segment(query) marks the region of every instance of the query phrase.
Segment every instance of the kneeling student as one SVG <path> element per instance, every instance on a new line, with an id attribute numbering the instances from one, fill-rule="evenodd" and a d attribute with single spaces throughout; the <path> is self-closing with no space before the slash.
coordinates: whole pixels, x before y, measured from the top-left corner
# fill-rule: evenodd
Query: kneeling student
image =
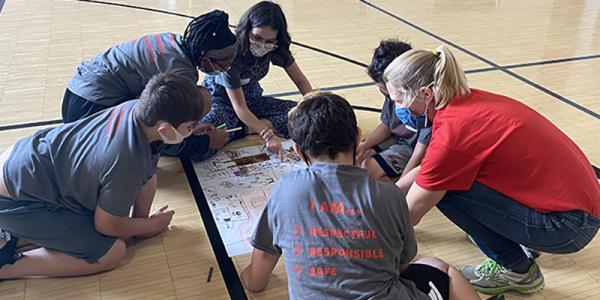
<path id="1" fill-rule="evenodd" d="M 409 264 L 415 258 L 417 246 L 405 199 L 401 191 L 391 183 L 380 182 L 371 178 L 366 170 L 354 165 L 356 147 L 359 142 L 360 134 L 355 115 L 349 103 L 341 97 L 331 93 L 319 92 L 309 94 L 290 113 L 288 126 L 291 137 L 295 143 L 294 149 L 310 167 L 288 174 L 276 184 L 256 228 L 251 242 L 254 248 L 250 265 L 241 274 L 242 280 L 250 291 L 262 291 L 266 286 L 270 275 L 281 255 L 285 259 L 290 299 L 480 299 L 459 271 L 437 258 L 425 258 Z"/>
<path id="2" fill-rule="evenodd" d="M 125 256 L 125 239 L 131 237 L 149 238 L 166 230 L 175 212 L 164 206 L 151 215 L 149 214 L 156 189 L 156 167 L 163 143 L 176 144 L 191 134 L 195 124 L 210 108 L 210 98 L 204 96 L 186 79 L 176 75 L 158 74 L 149 81 L 139 99 L 126 102 L 75 122 L 42 130 L 17 142 L 0 156 L 0 256 L 0 280 L 36 276 L 74 276 L 91 274 L 116 268 Z M 30 243 L 41 248 L 21 253 L 17 250 L 18 246 Z"/>

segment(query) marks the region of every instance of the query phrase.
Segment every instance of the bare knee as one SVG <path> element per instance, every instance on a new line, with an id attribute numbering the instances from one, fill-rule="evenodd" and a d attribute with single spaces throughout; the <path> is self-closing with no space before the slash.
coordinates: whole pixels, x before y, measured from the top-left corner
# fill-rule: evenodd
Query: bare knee
<path id="1" fill-rule="evenodd" d="M 365 169 L 370 175 L 373 179 L 379 180 L 387 178 L 387 176 L 384 171 L 374 158 L 370 157 L 370 158 L 365 159 L 361 165 L 361 167 Z"/>
<path id="2" fill-rule="evenodd" d="M 372 158 L 369 158 L 365 159 L 361 165 L 362 168 L 366 170 L 372 178 L 377 179 L 380 172 L 378 172 L 380 168 L 375 159 L 371 157 Z"/>
<path id="3" fill-rule="evenodd" d="M 442 260 L 438 258 L 434 257 L 425 257 L 420 259 L 415 262 L 417 264 L 422 264 L 437 268 L 438 269 L 445 273 L 448 273 L 449 268 L 449 264 Z"/>
<path id="4" fill-rule="evenodd" d="M 97 263 L 100 270 L 97 271 L 106 271 L 111 270 L 117 267 L 121 262 L 124 258 L 126 253 L 126 247 L 125 242 L 121 239 L 117 239 L 112 246 L 103 257 L 100 258 Z"/>

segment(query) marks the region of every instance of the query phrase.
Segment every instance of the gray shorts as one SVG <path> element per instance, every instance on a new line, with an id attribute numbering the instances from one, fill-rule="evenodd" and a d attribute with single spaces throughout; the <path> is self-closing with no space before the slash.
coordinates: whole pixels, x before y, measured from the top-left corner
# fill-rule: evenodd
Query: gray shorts
<path id="1" fill-rule="evenodd" d="M 392 136 L 374 147 L 374 150 L 378 153 L 373 156 L 375 160 L 384 171 L 388 177 L 393 178 L 398 177 L 401 175 L 411 156 L 414 148 L 406 143 L 401 143 L 397 138 Z"/>
<path id="2" fill-rule="evenodd" d="M 105 236 L 96 231 L 94 223 L 94 213 L 85 214 L 77 213 L 45 202 L 37 201 L 16 201 L 8 198 L 0 197 L 0 227 L 12 235 L 38 246 L 67 253 L 90 263 L 96 262 L 108 252 L 115 242 L 117 238 Z"/>

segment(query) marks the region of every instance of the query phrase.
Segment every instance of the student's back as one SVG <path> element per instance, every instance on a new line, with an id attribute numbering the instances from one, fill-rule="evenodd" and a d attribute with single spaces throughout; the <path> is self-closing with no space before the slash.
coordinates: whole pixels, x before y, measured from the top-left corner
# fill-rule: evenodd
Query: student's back
<path id="1" fill-rule="evenodd" d="M 132 100 L 85 119 L 40 131 L 17 142 L 14 147 L 11 155 L 4 168 L 5 177 L 12 180 L 5 182 L 14 200 L 40 201 L 49 203 L 78 212 L 93 211 L 99 203 L 105 210 L 120 215 L 127 215 L 139 187 L 154 174 L 158 158 L 158 152 L 152 153 L 145 136 L 134 115 L 137 100 Z"/>
<path id="2" fill-rule="evenodd" d="M 114 46 L 92 59 L 84 61 L 79 65 L 73 77 L 68 84 L 68 88 L 74 93 L 92 102 L 106 106 L 112 106 L 138 97 L 149 79 L 156 74 L 161 73 L 177 74 L 189 80 L 191 84 L 196 84 L 198 77 L 195 64 L 188 58 L 180 47 L 182 36 L 171 33 L 161 33 L 148 35 Z"/>
<path id="3" fill-rule="evenodd" d="M 198 70 L 205 72 L 218 71 L 229 66 L 234 57 L 237 49 L 235 36 L 228 27 L 228 14 L 219 10 L 215 10 L 193 19 L 188 25 L 183 35 L 168 33 L 151 34 L 112 46 L 96 56 L 80 63 L 68 84 L 62 103 L 62 117 L 66 123 L 75 121 L 91 115 L 96 112 L 139 97 L 147 82 L 155 75 L 161 73 L 178 75 L 195 86 L 199 77 Z"/>
<path id="4" fill-rule="evenodd" d="M 0 155 L 0 168 L 3 173 L 0 177 L 0 280 L 29 277 L 62 277 L 94 274 L 116 268 L 125 256 L 126 250 L 124 239 L 153 237 L 168 229 L 174 213 L 165 206 L 150 214 L 150 210 L 156 191 L 156 167 L 159 149 L 163 143 L 179 144 L 192 133 L 194 125 L 205 114 L 208 97 L 200 92 L 183 77 L 171 74 L 158 74 L 149 81 L 139 100 L 130 101 L 75 122 L 40 131 L 19 141 Z M 19 239 L 26 241 L 35 247 L 21 254 Z"/>
<path id="5" fill-rule="evenodd" d="M 289 292 L 292 298 L 303 299 L 341 298 L 346 299 L 370 298 L 377 299 L 428 299 L 411 281 L 400 278 L 400 264 L 408 263 L 414 258 L 417 249 L 413 231 L 407 213 L 407 205 L 403 196 L 395 185 L 372 180 L 366 170 L 350 165 L 327 163 L 316 163 L 307 169 L 289 174 L 277 183 L 262 219 L 258 228 L 270 228 L 271 232 L 256 231 L 252 246 L 274 255 L 283 254 L 288 275 Z"/>
<path id="6" fill-rule="evenodd" d="M 360 142 L 361 132 L 351 105 L 342 97 L 328 92 L 315 92 L 307 95 L 301 103 L 290 112 L 288 125 L 294 150 L 309 167 L 289 174 L 277 183 L 259 220 L 252 239 L 253 250 L 251 262 L 240 275 L 247 289 L 256 292 L 264 289 L 279 258 L 283 255 L 287 271 L 290 299 L 459 299 L 479 299 L 472 288 L 457 270 L 437 258 L 423 258 L 410 264 L 418 249 L 408 213 L 408 205 L 400 189 L 390 183 L 377 182 L 363 169 L 356 166 L 356 145 Z"/>

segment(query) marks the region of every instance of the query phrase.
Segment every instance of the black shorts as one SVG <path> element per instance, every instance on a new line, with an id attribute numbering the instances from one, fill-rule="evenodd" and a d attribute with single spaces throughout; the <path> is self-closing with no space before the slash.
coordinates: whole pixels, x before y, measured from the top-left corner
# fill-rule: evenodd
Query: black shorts
<path id="1" fill-rule="evenodd" d="M 64 123 L 70 123 L 89 116 L 99 111 L 109 108 L 109 106 L 100 105 L 93 102 L 89 101 L 84 98 L 77 95 L 72 92 L 67 88 L 64 95 L 63 99 L 62 108 L 62 117 Z"/>
<path id="2" fill-rule="evenodd" d="M 429 298 L 437 300 L 449 299 L 449 278 L 446 273 L 434 267 L 423 264 L 410 264 L 406 270 L 401 273 L 401 277 L 412 281 L 420 291 L 431 297 Z"/>
<path id="3" fill-rule="evenodd" d="M 66 253 L 77 258 L 82 259 L 90 263 L 94 263 L 107 254 L 118 238 L 103 235 L 96 230 L 94 220 L 94 212 L 88 211 L 79 213 L 48 203 L 40 201 L 19 201 L 4 197 L 0 197 L 0 228 L 8 232 L 13 236 L 27 241 L 38 246 Z"/>

